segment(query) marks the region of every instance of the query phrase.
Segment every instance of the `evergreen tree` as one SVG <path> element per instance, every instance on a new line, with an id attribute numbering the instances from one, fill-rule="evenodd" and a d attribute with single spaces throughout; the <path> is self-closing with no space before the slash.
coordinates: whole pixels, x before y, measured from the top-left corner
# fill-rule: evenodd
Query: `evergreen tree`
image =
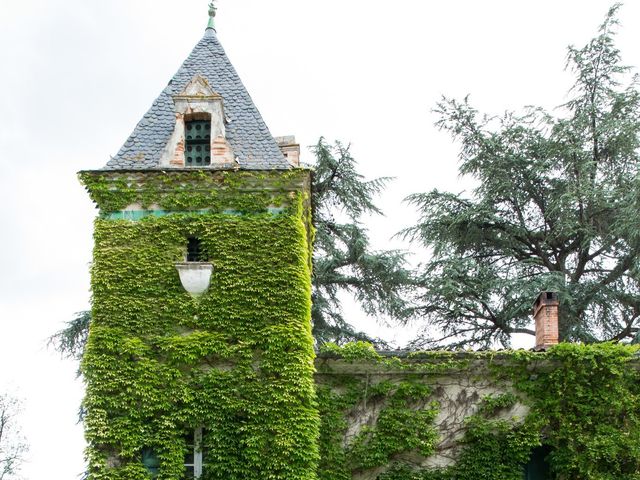
<path id="1" fill-rule="evenodd" d="M 340 293 L 350 293 L 368 315 L 383 315 L 397 320 L 402 319 L 407 310 L 404 297 L 411 283 L 411 274 L 405 267 L 405 257 L 403 252 L 393 250 L 373 251 L 370 246 L 367 231 L 362 225 L 363 216 L 374 214 L 381 215 L 382 211 L 374 203 L 375 197 L 381 193 L 389 179 L 382 178 L 366 181 L 356 170 L 357 165 L 348 148 L 337 141 L 332 147 L 322 137 L 313 149 L 316 159 L 312 191 L 315 229 L 312 306 L 312 318 L 314 326 L 314 336 L 318 343 L 333 341 L 340 343 L 353 340 L 371 340 L 361 333 L 355 331 L 342 313 Z M 379 340 L 372 340 L 380 345 L 384 343 Z"/>
<path id="2" fill-rule="evenodd" d="M 374 203 L 375 197 L 381 193 L 389 179 L 381 178 L 367 181 L 356 170 L 357 165 L 348 148 L 339 142 L 331 146 L 322 137 L 312 149 L 316 159 L 312 184 L 313 221 L 315 232 L 313 259 L 312 310 L 313 334 L 318 344 L 333 341 L 339 343 L 354 340 L 369 340 L 383 347 L 383 340 L 370 338 L 365 334 L 354 329 L 343 315 L 341 293 L 349 293 L 368 315 L 382 315 L 399 320 L 407 310 L 404 301 L 404 291 L 411 284 L 411 274 L 405 267 L 404 253 L 397 251 L 372 251 L 366 231 L 361 222 L 364 216 L 383 213 Z M 82 357 L 91 319 L 91 311 L 78 312 L 75 318 L 67 322 L 66 327 L 49 338 L 49 344 L 67 357 L 77 359 Z"/>
<path id="3" fill-rule="evenodd" d="M 64 357 L 79 360 L 82 358 L 88 337 L 91 318 L 91 311 L 83 311 L 75 314 L 74 318 L 66 323 L 66 327 L 57 332 L 48 339 L 48 345 L 54 348 L 61 353 Z"/>
<path id="4" fill-rule="evenodd" d="M 531 304 L 541 290 L 559 291 L 561 304 L 560 333 L 563 340 L 592 342 L 602 340 L 627 341 L 636 337 L 640 328 L 640 163 L 638 155 L 640 124 L 640 98 L 635 77 L 628 79 L 629 69 L 620 63 L 620 54 L 613 41 L 618 4 L 609 11 L 597 35 L 583 48 L 568 47 L 567 68 L 576 75 L 569 101 L 551 114 L 539 108 L 527 110 L 524 114 L 507 113 L 499 119 L 482 116 L 467 102 L 444 98 L 435 110 L 441 115 L 437 125 L 460 142 L 460 174 L 472 176 L 479 184 L 470 197 L 436 190 L 410 196 L 407 200 L 420 209 L 421 221 L 403 234 L 429 248 L 433 255 L 421 269 L 419 281 L 424 290 L 414 313 L 425 320 L 432 333 L 421 336 L 422 345 L 474 346 L 509 345 L 512 333 L 535 333 L 529 328 Z"/>

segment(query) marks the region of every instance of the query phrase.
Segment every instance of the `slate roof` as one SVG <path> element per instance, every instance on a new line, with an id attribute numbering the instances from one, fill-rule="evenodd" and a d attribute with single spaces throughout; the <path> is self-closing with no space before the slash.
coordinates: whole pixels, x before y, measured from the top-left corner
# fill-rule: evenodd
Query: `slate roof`
<path id="1" fill-rule="evenodd" d="M 262 170 L 291 168 L 268 129 L 247 91 L 225 53 L 213 30 L 209 28 L 178 71 L 135 128 L 116 156 L 111 159 L 104 168 L 108 170 L 125 170 L 152 169 L 160 167 L 160 157 L 173 131 L 175 124 L 174 104 L 172 96 L 181 93 L 193 77 L 198 74 L 206 78 L 213 89 L 223 97 L 226 120 L 226 136 L 239 163 L 239 168 Z"/>

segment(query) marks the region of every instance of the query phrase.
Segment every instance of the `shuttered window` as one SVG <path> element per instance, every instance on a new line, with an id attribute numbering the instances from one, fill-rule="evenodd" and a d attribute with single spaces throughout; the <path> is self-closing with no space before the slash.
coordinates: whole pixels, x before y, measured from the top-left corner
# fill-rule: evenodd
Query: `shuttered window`
<path id="1" fill-rule="evenodd" d="M 194 167 L 211 165 L 211 151 L 210 147 L 211 137 L 211 122 L 207 120 L 194 120 L 185 122 L 185 166 L 190 166 Z"/>

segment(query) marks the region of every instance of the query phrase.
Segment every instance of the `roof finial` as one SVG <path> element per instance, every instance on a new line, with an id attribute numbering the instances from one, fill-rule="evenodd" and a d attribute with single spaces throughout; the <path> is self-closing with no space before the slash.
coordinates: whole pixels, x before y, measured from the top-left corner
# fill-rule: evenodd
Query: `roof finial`
<path id="1" fill-rule="evenodd" d="M 216 30 L 215 25 L 215 18 L 217 9 L 215 5 L 215 0 L 212 0 L 209 5 L 209 22 L 207 28 L 208 29 Z"/>

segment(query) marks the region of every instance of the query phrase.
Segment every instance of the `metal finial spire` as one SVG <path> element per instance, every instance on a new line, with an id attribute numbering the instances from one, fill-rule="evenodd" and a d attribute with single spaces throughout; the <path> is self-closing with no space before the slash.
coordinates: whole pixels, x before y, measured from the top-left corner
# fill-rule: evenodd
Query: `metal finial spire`
<path id="1" fill-rule="evenodd" d="M 215 32 L 215 18 L 217 9 L 215 5 L 214 0 L 212 0 L 209 5 L 209 22 L 207 28 L 208 29 L 213 29 Z"/>

